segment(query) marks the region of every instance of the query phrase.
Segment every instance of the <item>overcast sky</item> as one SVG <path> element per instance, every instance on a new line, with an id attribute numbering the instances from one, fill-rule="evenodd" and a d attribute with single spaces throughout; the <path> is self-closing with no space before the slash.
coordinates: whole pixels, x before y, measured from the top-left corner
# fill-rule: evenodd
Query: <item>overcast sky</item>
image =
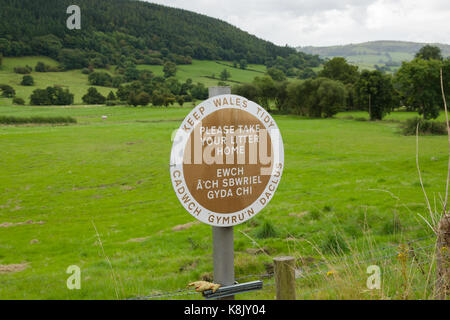
<path id="1" fill-rule="evenodd" d="M 437 42 L 450 44 L 450 0 L 444 0 L 269 0 L 146 0 L 146 1 L 184 9 L 200 13 L 226 21 L 252 34 L 280 45 L 299 46 L 322 46 L 355 43 L 378 40 L 399 40 L 430 43 Z"/>

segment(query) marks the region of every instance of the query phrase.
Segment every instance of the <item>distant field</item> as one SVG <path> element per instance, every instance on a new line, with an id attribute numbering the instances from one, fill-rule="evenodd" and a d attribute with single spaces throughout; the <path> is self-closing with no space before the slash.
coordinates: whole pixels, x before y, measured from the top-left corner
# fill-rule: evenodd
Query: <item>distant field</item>
<path id="1" fill-rule="evenodd" d="M 4 58 L 2 68 L 0 68 L 0 84 L 7 84 L 12 86 L 16 91 L 16 96 L 23 98 L 28 104 L 31 93 L 38 88 L 45 88 L 49 86 L 58 85 L 69 88 L 70 92 L 74 94 L 75 104 L 82 104 L 82 97 L 91 86 L 88 82 L 88 76 L 81 73 L 81 70 L 74 70 L 63 72 L 53 72 L 47 73 L 31 72 L 36 84 L 30 87 L 20 85 L 23 75 L 14 73 L 14 67 L 23 66 L 28 65 L 34 69 L 38 61 L 54 66 L 59 64 L 55 61 L 47 57 L 22 57 L 20 58 Z M 254 77 L 263 75 L 265 71 L 266 67 L 262 65 L 249 65 L 247 70 L 242 70 L 238 68 L 234 68 L 230 62 L 223 62 L 194 60 L 192 65 L 179 65 L 176 77 L 183 82 L 190 78 L 196 83 L 199 82 L 209 86 L 217 85 L 220 80 L 220 73 L 226 68 L 231 74 L 230 81 L 226 82 L 229 85 L 234 85 L 238 83 L 253 81 Z M 156 75 L 163 75 L 163 66 L 137 65 L 138 70 L 150 70 Z M 95 86 L 99 92 L 106 96 L 111 91 L 115 92 L 118 89 Z M 0 98 L 0 105 L 7 106 L 12 104 L 12 99 L 8 99 Z M 110 72 L 104 69 L 97 69 L 97 71 Z M 211 78 L 214 74 L 215 79 Z"/>
<path id="2" fill-rule="evenodd" d="M 35 85 L 30 87 L 20 85 L 23 75 L 14 73 L 14 67 L 28 65 L 34 69 L 38 61 L 41 61 L 47 64 L 55 66 L 59 64 L 55 61 L 46 57 L 24 57 L 20 58 L 4 58 L 2 67 L 0 70 L 0 84 L 7 84 L 13 87 L 16 91 L 16 96 L 24 99 L 29 104 L 29 97 L 35 89 L 42 89 L 49 86 L 58 85 L 68 88 L 70 92 L 74 94 L 75 104 L 82 104 L 82 97 L 87 91 L 90 86 L 88 82 L 88 76 L 81 73 L 81 70 L 74 70 L 63 72 L 50 72 L 46 73 L 32 72 L 31 75 L 35 81 Z M 95 86 L 101 94 L 106 95 L 111 91 L 115 91 L 117 89 Z M 8 99 L 0 98 L 0 105 L 11 105 L 12 99 Z"/>
<path id="3" fill-rule="evenodd" d="M 78 121 L 78 125 L 60 126 L 0 126 L 0 265 L 20 265 L 23 271 L 0 273 L 0 299 L 113 299 L 126 298 L 184 289 L 189 282 L 198 280 L 212 272 L 211 226 L 196 224 L 184 230 L 174 232 L 173 227 L 196 221 L 180 205 L 172 189 L 169 174 L 170 136 L 191 109 L 175 107 L 168 108 L 98 107 L 16 107 L 0 106 L 0 115 L 74 116 Z M 291 116 L 274 116 L 282 132 L 285 148 L 285 170 L 281 183 L 273 200 L 257 217 L 235 228 L 235 259 L 236 277 L 269 272 L 263 264 L 272 262 L 272 257 L 287 254 L 295 256 L 301 269 L 307 270 L 301 261 L 316 263 L 335 258 L 324 246 L 329 237 L 338 234 L 353 248 L 348 254 L 355 254 L 359 257 L 396 255 L 398 243 L 431 235 L 429 230 L 418 214 L 426 215 L 423 195 L 418 178 L 415 161 L 415 137 L 406 137 L 398 134 L 398 124 L 391 122 L 364 122 L 341 119 L 303 119 Z M 361 299 L 380 298 L 403 299 L 398 285 L 402 282 L 400 262 L 393 258 L 387 267 L 382 290 L 375 293 L 365 289 L 367 266 L 378 262 L 364 259 L 350 282 L 343 281 L 342 262 L 325 264 L 325 274 L 298 281 L 298 298 L 352 298 Z M 433 202 L 444 191 L 447 166 L 447 137 L 427 136 L 420 139 L 420 162 L 426 187 Z M 422 298 L 427 279 L 410 259 L 408 278 L 414 289 L 409 294 L 409 299 Z M 66 268 L 76 264 L 82 269 L 82 290 L 70 291 L 66 287 Z M 240 295 L 238 299 L 274 299 L 274 286 L 268 286 L 262 291 Z M 276 231 L 267 238 L 258 237 L 264 221 L 268 221 Z M 112 280 L 110 267 L 98 241 L 94 226 L 98 231 L 105 253 L 111 261 L 117 281 Z M 415 114 L 409 113 L 394 113 L 389 117 L 405 119 Z M 412 245 L 416 248 L 432 244 L 430 239 Z M 172 298 L 202 299 L 199 294 Z M 266 248 L 266 254 L 255 254 L 259 247 Z M 357 262 L 353 256 L 347 264 Z M 366 253 L 376 248 L 376 253 Z"/>
<path id="4" fill-rule="evenodd" d="M 191 65 L 181 65 L 177 66 L 177 73 L 176 77 L 183 82 L 190 78 L 196 83 L 198 82 L 203 83 L 207 86 L 215 86 L 220 80 L 220 73 L 226 68 L 231 74 L 230 81 L 226 82 L 227 84 L 232 85 L 236 84 L 236 82 L 252 82 L 255 76 L 262 76 L 265 72 L 266 67 L 262 65 L 248 65 L 248 69 L 244 70 L 238 68 L 234 68 L 232 64 L 228 62 L 223 62 L 196 60 L 195 59 Z M 154 74 L 162 76 L 163 74 L 163 66 L 138 65 L 138 69 L 143 70 L 151 70 Z M 214 74 L 215 79 L 211 78 Z"/>

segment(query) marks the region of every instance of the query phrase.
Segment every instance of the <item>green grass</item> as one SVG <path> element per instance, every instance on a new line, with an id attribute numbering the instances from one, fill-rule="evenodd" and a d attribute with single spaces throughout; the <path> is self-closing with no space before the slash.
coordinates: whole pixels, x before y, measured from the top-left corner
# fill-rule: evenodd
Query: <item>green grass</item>
<path id="1" fill-rule="evenodd" d="M 35 86 L 24 86 L 20 85 L 23 75 L 17 74 L 13 71 L 15 67 L 28 65 L 34 68 L 39 60 L 48 65 L 57 66 L 58 62 L 47 57 L 22 57 L 20 58 L 4 58 L 2 67 L 0 69 L 0 84 L 7 84 L 13 87 L 16 91 L 16 96 L 24 99 L 28 105 L 30 96 L 35 89 L 43 89 L 49 86 L 59 85 L 69 89 L 74 95 L 74 104 L 82 104 L 82 98 L 90 86 L 88 82 L 88 75 L 82 74 L 81 70 L 73 70 L 62 72 L 50 72 L 46 73 L 32 72 L 31 75 L 35 82 Z M 193 60 L 192 65 L 179 65 L 176 78 L 183 82 L 190 78 L 196 83 L 199 82 L 205 84 L 205 86 L 216 86 L 220 80 L 220 73 L 226 68 L 231 74 L 230 81 L 225 82 L 229 85 L 234 85 L 238 83 L 253 81 L 254 77 L 264 75 L 266 67 L 262 65 L 249 65 L 247 70 L 242 70 L 238 68 L 233 68 L 232 63 L 226 62 L 207 61 Z M 156 75 L 163 76 L 163 66 L 137 65 L 138 70 L 150 70 Z M 111 91 L 115 93 L 118 89 L 94 86 L 99 92 L 105 96 Z M 0 106 L 7 106 L 11 104 L 12 99 L 0 98 Z M 104 69 L 95 69 L 97 71 L 112 72 Z M 214 73 L 215 79 L 211 78 Z M 112 66 L 110 70 L 114 69 Z"/>
<path id="2" fill-rule="evenodd" d="M 0 228 L 0 265 L 28 263 L 28 267 L 22 272 L 0 274 L 0 299 L 116 299 L 115 286 L 108 263 L 97 240 L 95 225 L 119 283 L 118 288 L 120 299 L 185 288 L 188 283 L 212 272 L 212 248 L 211 227 L 199 223 L 186 230 L 175 232 L 173 226 L 195 221 L 179 203 L 172 189 L 169 174 L 170 136 L 191 109 L 182 108 L 84 107 L 56 107 L 0 106 L 0 116 L 73 116 L 79 123 L 67 126 L 0 126 L 0 223 L 44 222 Z M 364 251 L 370 238 L 370 247 L 389 246 L 395 251 L 393 244 L 430 234 L 427 227 L 417 214 L 427 215 L 415 165 L 415 137 L 406 137 L 398 133 L 397 124 L 390 122 L 364 122 L 341 119 L 303 119 L 291 116 L 274 116 L 283 134 L 285 149 L 285 169 L 281 183 L 273 200 L 257 217 L 235 228 L 235 259 L 236 277 L 267 272 L 264 265 L 279 255 L 291 255 L 320 261 L 333 258 L 332 253 L 326 252 L 323 258 L 315 248 L 327 248 L 327 240 L 334 234 L 347 241 L 349 250 Z M 432 199 L 444 191 L 447 166 L 447 137 L 427 136 L 420 139 L 420 162 L 425 185 Z M 326 289 L 333 281 L 329 278 L 315 282 L 298 281 L 299 298 L 339 298 L 351 288 L 364 287 L 366 279 L 352 278 L 352 283 L 342 284 L 339 290 Z M 82 272 L 82 290 L 69 291 L 66 287 L 66 269 L 71 265 L 78 265 Z M 240 295 L 239 299 L 274 299 L 273 286 L 262 291 Z M 269 255 L 248 253 L 247 248 L 268 248 Z M 386 279 L 386 286 L 395 292 L 398 277 Z M 389 226 L 394 217 L 401 225 L 400 229 Z M 174 298 L 202 299 L 199 294 Z M 326 296 L 311 293 L 320 288 L 325 289 Z M 402 118 L 410 115 L 395 113 L 390 116 Z M 367 292 L 357 298 L 374 298 Z M 353 291 L 343 297 L 353 298 Z M 361 268 L 365 273 L 366 263 Z"/>
<path id="3" fill-rule="evenodd" d="M 33 71 L 30 75 L 34 78 L 35 86 L 24 86 L 20 85 L 23 75 L 17 74 L 13 71 L 14 67 L 28 65 L 34 68 L 39 60 L 46 64 L 54 66 L 59 64 L 55 61 L 46 57 L 22 57 L 20 58 L 4 58 L 2 66 L 0 70 L 0 83 L 12 86 L 16 92 L 16 96 L 25 100 L 28 105 L 29 97 L 35 89 L 44 89 L 49 86 L 59 85 L 65 88 L 68 88 L 70 92 L 74 94 L 74 104 L 82 104 L 82 96 L 87 93 L 88 88 L 92 86 L 88 82 L 88 76 L 81 73 L 81 70 L 73 70 L 62 72 L 52 72 L 42 73 Z M 111 91 L 116 92 L 117 89 L 95 86 L 101 94 L 106 95 Z M 6 106 L 11 104 L 12 99 L 0 98 L 0 105 Z"/>
<path id="4" fill-rule="evenodd" d="M 205 84 L 205 86 L 215 86 L 220 80 L 220 73 L 226 68 L 231 74 L 230 81 L 225 82 L 231 86 L 237 83 L 235 82 L 252 82 L 255 76 L 261 76 L 265 73 L 266 67 L 261 65 L 249 65 L 247 70 L 243 70 L 238 68 L 234 68 L 231 62 L 221 62 L 201 60 L 193 60 L 192 65 L 181 65 L 177 66 L 177 71 L 176 78 L 183 82 L 189 78 L 193 80 L 194 83 L 200 82 Z M 156 75 L 163 76 L 163 66 L 158 66 L 140 65 L 136 68 L 140 70 L 150 70 Z M 215 75 L 215 79 L 211 79 L 213 74 Z"/>

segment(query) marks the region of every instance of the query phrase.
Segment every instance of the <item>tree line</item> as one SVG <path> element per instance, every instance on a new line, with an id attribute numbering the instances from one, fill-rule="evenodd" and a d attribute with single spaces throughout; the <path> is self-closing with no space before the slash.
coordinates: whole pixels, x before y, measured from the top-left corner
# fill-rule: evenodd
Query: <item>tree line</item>
<path id="1" fill-rule="evenodd" d="M 393 75 L 387 74 L 379 70 L 370 71 L 366 70 L 359 71 L 358 67 L 348 63 L 345 58 L 337 57 L 326 62 L 320 72 L 303 81 L 288 82 L 282 70 L 271 68 L 264 77 L 256 77 L 252 83 L 234 86 L 233 92 L 258 102 L 267 109 L 311 117 L 331 117 L 340 111 L 353 110 L 368 110 L 371 120 L 379 120 L 396 108 L 403 106 L 410 111 L 416 111 L 426 119 L 434 119 L 438 117 L 443 105 L 440 83 L 440 68 L 444 74 L 444 87 L 448 99 L 450 95 L 450 58 L 444 59 L 438 47 L 427 45 L 422 48 L 411 62 L 403 62 L 397 73 Z"/>
<path id="2" fill-rule="evenodd" d="M 297 52 L 294 48 L 278 46 L 258 38 L 220 20 L 184 10 L 171 8 L 142 1 L 120 0 L 78 0 L 77 5 L 81 8 L 82 20 L 81 30 L 69 30 L 66 26 L 66 8 L 74 3 L 70 0 L 2 0 L 0 14 L 0 53 L 7 57 L 16 56 L 43 55 L 58 60 L 64 69 L 99 68 L 131 62 L 135 64 L 163 65 L 167 60 L 179 64 L 190 64 L 193 59 L 234 61 L 243 67 L 249 63 L 281 66 L 291 72 L 320 65 L 321 61 L 320 57 Z"/>

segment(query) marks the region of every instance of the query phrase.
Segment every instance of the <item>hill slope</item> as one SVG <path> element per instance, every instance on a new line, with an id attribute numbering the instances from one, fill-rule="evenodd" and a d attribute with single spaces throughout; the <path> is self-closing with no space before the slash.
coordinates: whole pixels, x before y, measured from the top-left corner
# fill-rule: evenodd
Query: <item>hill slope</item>
<path id="1" fill-rule="evenodd" d="M 172 8 L 140 1 L 122 0 L 79 0 L 75 3 L 81 8 L 81 30 L 70 30 L 65 26 L 69 16 L 66 12 L 67 8 L 73 4 L 73 0 L 0 0 L 0 51 L 5 56 L 45 55 L 66 63 L 66 67 L 78 68 L 86 65 L 88 60 L 95 60 L 97 65 L 118 64 L 121 59 L 133 58 L 139 62 L 149 64 L 162 64 L 162 60 L 169 59 L 181 64 L 190 62 L 190 58 L 210 60 L 225 60 L 229 61 L 245 59 L 250 63 L 261 64 L 278 56 L 287 57 L 292 54 L 298 55 L 305 63 L 314 60 L 313 66 L 318 63 L 318 58 L 296 52 L 295 48 L 281 47 L 260 39 L 220 20 L 184 10 Z M 77 61 L 74 66 L 72 59 Z"/>
<path id="2" fill-rule="evenodd" d="M 402 61 L 413 59 L 414 55 L 427 43 L 406 42 L 400 41 L 375 41 L 357 44 L 353 44 L 337 46 L 317 47 L 308 46 L 304 47 L 298 47 L 297 50 L 308 54 L 316 54 L 323 58 L 330 58 L 338 56 L 347 58 L 347 60 L 362 67 L 374 67 L 375 65 L 396 67 L 400 65 Z M 432 44 L 441 48 L 444 57 L 450 56 L 450 45 L 442 44 Z"/>

